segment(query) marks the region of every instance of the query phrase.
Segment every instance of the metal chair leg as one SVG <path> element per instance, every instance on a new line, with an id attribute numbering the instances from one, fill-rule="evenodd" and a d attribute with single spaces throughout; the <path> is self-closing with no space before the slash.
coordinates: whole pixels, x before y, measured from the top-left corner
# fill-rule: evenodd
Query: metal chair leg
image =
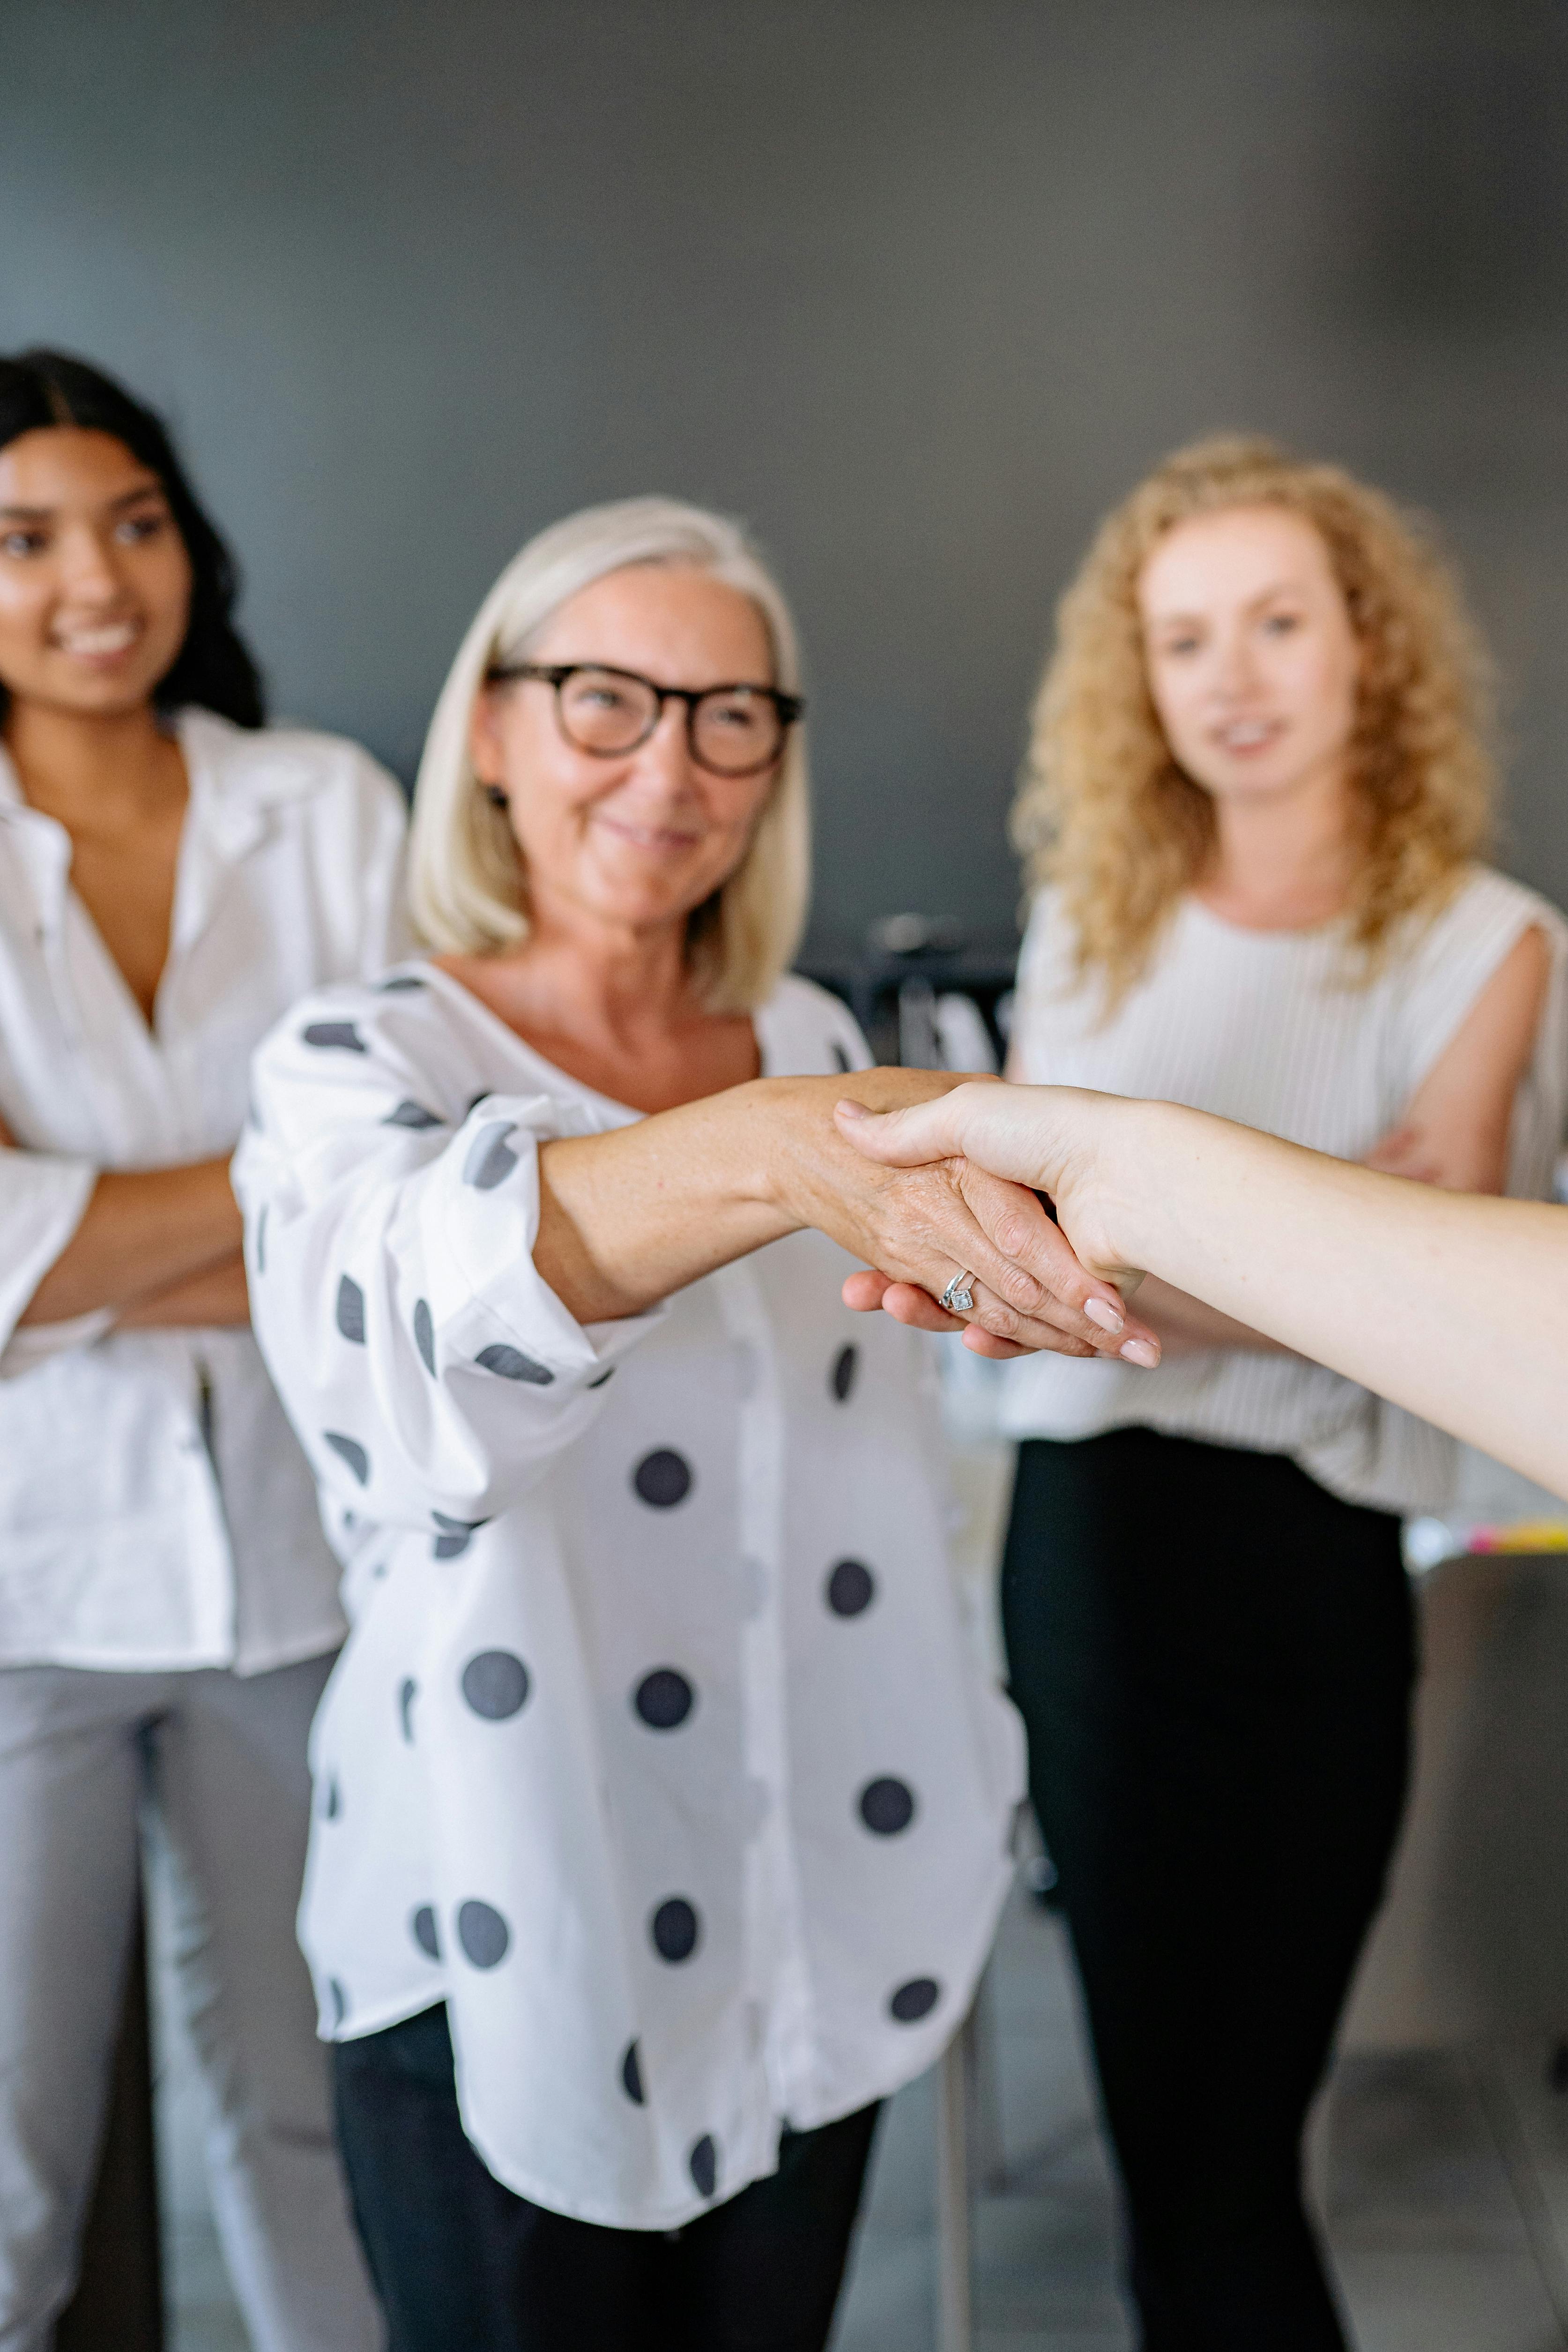
<path id="1" fill-rule="evenodd" d="M 937 2157 L 938 2352 L 972 2352 L 969 2143 L 973 2048 L 966 2027 L 954 2035 L 937 2069 Z"/>

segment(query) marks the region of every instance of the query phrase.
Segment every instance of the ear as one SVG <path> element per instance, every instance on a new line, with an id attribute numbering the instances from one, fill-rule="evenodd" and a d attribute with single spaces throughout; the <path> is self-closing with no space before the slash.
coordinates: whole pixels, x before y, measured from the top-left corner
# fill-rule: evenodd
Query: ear
<path id="1" fill-rule="evenodd" d="M 468 733 L 469 760 L 476 775 L 482 782 L 494 782 L 504 773 L 504 751 L 495 693 L 489 688 L 482 688 L 476 696 L 471 712 Z"/>

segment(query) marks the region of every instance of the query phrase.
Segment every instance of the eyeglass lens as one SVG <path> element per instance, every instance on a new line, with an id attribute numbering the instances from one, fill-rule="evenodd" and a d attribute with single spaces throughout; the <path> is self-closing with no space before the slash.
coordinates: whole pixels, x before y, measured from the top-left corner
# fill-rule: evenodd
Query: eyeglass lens
<path id="1" fill-rule="evenodd" d="M 612 671 L 577 670 L 560 682 L 559 704 L 563 732 L 577 748 L 603 756 L 629 751 L 647 738 L 658 723 L 661 704 L 653 689 L 639 680 Z M 697 761 L 716 772 L 740 774 L 765 765 L 779 752 L 784 731 L 777 708 L 768 694 L 737 686 L 703 696 L 692 708 L 691 738 Z"/>

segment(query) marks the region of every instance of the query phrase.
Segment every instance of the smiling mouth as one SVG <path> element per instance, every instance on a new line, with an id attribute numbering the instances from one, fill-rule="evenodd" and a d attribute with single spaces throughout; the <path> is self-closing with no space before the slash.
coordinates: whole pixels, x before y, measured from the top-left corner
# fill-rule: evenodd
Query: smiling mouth
<path id="1" fill-rule="evenodd" d="M 1277 740 L 1281 730 L 1280 722 L 1257 719 L 1239 719 L 1213 730 L 1213 740 L 1225 751 L 1243 753 L 1259 750 Z"/>
<path id="2" fill-rule="evenodd" d="M 110 659 L 131 650 L 141 634 L 139 624 L 125 621 L 55 631 L 52 641 L 56 647 L 74 658 L 91 660 Z"/>
<path id="3" fill-rule="evenodd" d="M 667 828 L 638 826 L 622 819 L 601 815 L 597 821 L 613 834 L 632 845 L 648 850 L 666 852 L 683 850 L 695 845 L 701 836 L 695 834 Z"/>

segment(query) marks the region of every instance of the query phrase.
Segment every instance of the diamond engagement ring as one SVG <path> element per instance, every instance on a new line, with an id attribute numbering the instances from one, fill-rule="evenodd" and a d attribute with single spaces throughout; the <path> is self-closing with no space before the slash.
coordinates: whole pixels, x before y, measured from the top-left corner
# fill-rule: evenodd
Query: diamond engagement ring
<path id="1" fill-rule="evenodd" d="M 950 1280 L 938 1302 L 942 1308 L 950 1312 L 965 1313 L 973 1312 L 974 1301 L 970 1286 L 973 1276 L 966 1272 L 960 1272 Z"/>

